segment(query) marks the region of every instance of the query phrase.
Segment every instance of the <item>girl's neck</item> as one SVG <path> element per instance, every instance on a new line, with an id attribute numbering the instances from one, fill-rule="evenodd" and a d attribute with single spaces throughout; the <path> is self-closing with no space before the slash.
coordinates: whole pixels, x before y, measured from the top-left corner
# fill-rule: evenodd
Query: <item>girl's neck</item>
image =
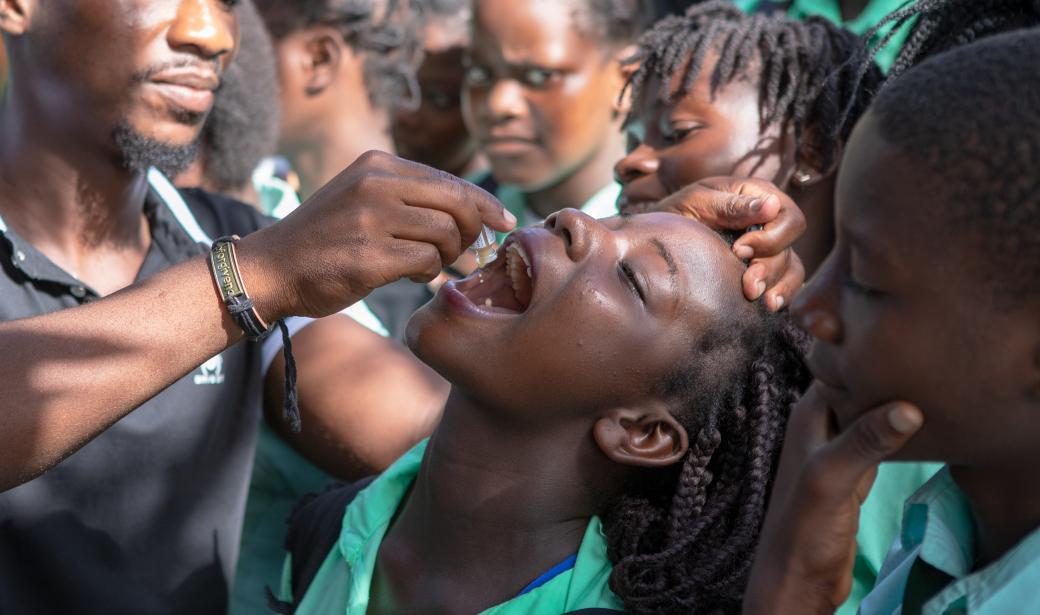
<path id="1" fill-rule="evenodd" d="M 561 209 L 570 207 L 580 208 L 599 191 L 614 182 L 614 166 L 625 154 L 624 138 L 618 127 L 593 154 L 572 173 L 561 181 L 546 188 L 525 193 L 528 207 L 539 216 L 543 218 Z"/>
<path id="2" fill-rule="evenodd" d="M 598 468 L 607 461 L 572 426 L 559 426 L 549 432 L 535 432 L 524 426 L 509 422 L 454 388 L 441 423 L 432 437 L 415 482 L 381 546 L 371 604 L 384 606 L 386 611 L 479 611 L 509 600 L 537 576 L 577 552 L 596 501 L 593 485 L 586 479 L 594 470 L 609 476 L 610 468 Z M 435 604 L 438 596 L 450 596 L 451 604 Z M 377 607 L 369 612 L 384 611 Z"/>
<path id="3" fill-rule="evenodd" d="M 959 488 L 963 491 L 971 505 L 977 531 L 977 569 L 990 564 L 1004 555 L 1025 537 L 1040 527 L 1040 478 L 1035 471 L 1035 460 L 1017 466 L 1010 473 L 1005 467 L 996 472 L 992 468 L 982 469 L 959 467 L 950 467 L 951 474 Z"/>

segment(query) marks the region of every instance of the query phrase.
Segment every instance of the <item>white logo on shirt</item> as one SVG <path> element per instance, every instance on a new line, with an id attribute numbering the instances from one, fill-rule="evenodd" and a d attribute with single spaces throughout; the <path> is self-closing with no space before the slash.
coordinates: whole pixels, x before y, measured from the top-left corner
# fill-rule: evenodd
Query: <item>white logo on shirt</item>
<path id="1" fill-rule="evenodd" d="M 195 373 L 194 380 L 195 385 L 204 385 L 209 384 L 211 385 L 222 384 L 226 378 L 223 372 L 223 356 L 218 354 L 205 362 L 199 368 L 199 373 Z"/>

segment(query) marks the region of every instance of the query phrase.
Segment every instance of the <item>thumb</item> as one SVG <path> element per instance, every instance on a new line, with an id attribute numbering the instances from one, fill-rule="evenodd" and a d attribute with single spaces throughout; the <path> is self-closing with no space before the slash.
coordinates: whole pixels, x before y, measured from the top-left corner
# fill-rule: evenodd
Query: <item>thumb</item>
<path id="1" fill-rule="evenodd" d="M 854 486 L 860 482 L 861 478 L 879 464 L 899 451 L 923 425 L 923 414 L 915 405 L 900 401 L 883 405 L 867 413 L 859 418 L 820 451 L 821 462 L 829 468 L 828 481 L 836 485 Z"/>
<path id="2" fill-rule="evenodd" d="M 709 178 L 688 186 L 659 202 L 656 209 L 672 212 L 691 217 L 716 230 L 744 230 L 751 226 L 768 223 L 776 218 L 782 207 L 779 190 L 768 182 L 747 178 Z"/>

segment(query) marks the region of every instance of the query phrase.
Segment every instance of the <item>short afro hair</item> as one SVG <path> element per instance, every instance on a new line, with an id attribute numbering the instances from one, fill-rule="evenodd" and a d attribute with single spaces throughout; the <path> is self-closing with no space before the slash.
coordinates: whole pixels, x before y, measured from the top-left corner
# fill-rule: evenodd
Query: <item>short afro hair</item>
<path id="1" fill-rule="evenodd" d="M 930 186 L 944 203 L 944 221 L 958 230 L 971 250 L 965 261 L 986 283 L 985 291 L 998 299 L 998 305 L 1040 296 L 1040 96 L 1040 75 L 1035 58 L 1040 58 L 1040 30 L 1032 29 L 996 36 L 937 55 L 897 78 L 880 93 L 871 112 L 878 121 L 881 138 L 923 168 L 931 181 Z"/>

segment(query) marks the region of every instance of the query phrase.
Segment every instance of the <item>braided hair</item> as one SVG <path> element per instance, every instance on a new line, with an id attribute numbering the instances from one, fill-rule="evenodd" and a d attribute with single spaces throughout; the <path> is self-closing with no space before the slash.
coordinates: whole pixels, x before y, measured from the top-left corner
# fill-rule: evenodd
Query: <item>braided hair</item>
<path id="1" fill-rule="evenodd" d="M 409 0 L 255 0 L 273 38 L 277 42 L 293 32 L 315 25 L 327 25 L 339 30 L 347 44 L 364 55 L 364 68 L 366 88 L 374 105 L 388 109 L 413 108 L 418 105 L 418 87 L 415 74 L 422 59 L 421 10 L 419 3 Z"/>
<path id="2" fill-rule="evenodd" d="M 891 13 L 865 34 L 865 40 L 871 40 L 885 27 L 892 23 L 891 30 L 862 55 L 856 84 L 870 82 L 866 75 L 873 63 L 873 58 L 885 47 L 904 24 L 916 20 L 888 74 L 887 83 L 931 56 L 992 35 L 1040 25 L 1040 0 L 917 0 Z M 851 126 L 863 111 L 853 110 L 850 104 L 843 115 Z"/>
<path id="3" fill-rule="evenodd" d="M 897 76 L 928 57 L 991 35 L 1040 25 L 1040 0 L 918 0 L 907 6 L 889 15 L 874 28 L 873 32 L 892 22 L 895 30 L 913 19 L 917 19 L 890 72 L 890 78 Z"/>
<path id="4" fill-rule="evenodd" d="M 857 74 L 858 65 L 849 61 L 863 55 L 863 39 L 819 17 L 810 17 L 803 21 L 763 14 L 746 15 L 727 0 L 715 0 L 691 6 L 683 15 L 666 16 L 641 38 L 639 50 L 628 62 L 639 66 L 629 81 L 634 100 L 639 100 L 650 78 L 660 79 L 661 90 L 653 94 L 668 104 L 689 93 L 703 67 L 709 50 L 719 54 L 711 76 L 712 94 L 733 81 L 756 74 L 760 89 L 762 127 L 776 124 L 793 127 L 801 156 L 818 163 L 820 169 L 827 169 L 834 163 L 840 144 L 846 141 L 856 120 L 866 109 L 883 76 L 876 66 Z"/>
<path id="5" fill-rule="evenodd" d="M 624 601 L 627 613 L 738 613 L 778 461 L 789 409 L 812 379 L 802 360 L 808 339 L 785 315 L 767 314 L 760 309 L 758 322 L 734 326 L 715 326 L 696 346 L 686 366 L 666 381 L 665 390 L 679 396 L 684 410 L 674 414 L 690 435 L 690 447 L 683 460 L 669 471 L 640 477 L 603 515 L 604 529 L 608 542 L 608 556 L 614 565 L 609 587 Z"/>

